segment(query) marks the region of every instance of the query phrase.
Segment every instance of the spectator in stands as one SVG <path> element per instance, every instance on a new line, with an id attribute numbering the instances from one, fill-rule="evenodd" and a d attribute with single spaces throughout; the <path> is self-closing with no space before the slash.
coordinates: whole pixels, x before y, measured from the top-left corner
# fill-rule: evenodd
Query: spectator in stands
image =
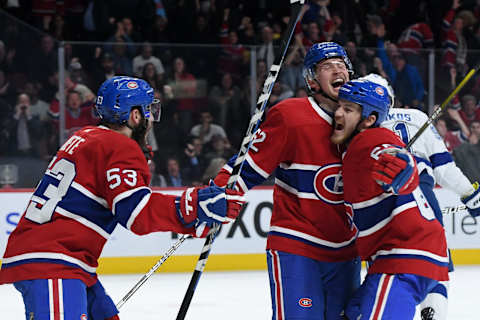
<path id="1" fill-rule="evenodd" d="M 149 187 L 167 187 L 167 183 L 165 177 L 161 174 L 156 171 L 156 165 L 155 161 L 149 161 L 148 163 L 150 171 L 151 177 L 150 183 Z"/>
<path id="2" fill-rule="evenodd" d="M 188 182 L 184 180 L 181 173 L 180 166 L 178 159 L 175 157 L 169 157 L 167 160 L 167 169 L 166 167 L 167 174 L 165 178 L 166 178 L 167 186 L 170 187 L 180 187 L 188 185 Z"/>
<path id="3" fill-rule="evenodd" d="M 113 46 L 112 57 L 114 64 L 115 73 L 119 75 L 123 75 L 132 76 L 133 74 L 132 61 L 131 56 L 127 53 L 127 49 L 128 45 L 122 38 L 117 38 Z"/>
<path id="4" fill-rule="evenodd" d="M 156 69 L 153 63 L 148 63 L 143 66 L 141 77 L 141 78 L 148 82 L 152 88 L 160 92 L 164 91 L 163 90 L 163 75 L 157 73 Z"/>
<path id="5" fill-rule="evenodd" d="M 111 54 L 107 52 L 101 54 L 102 49 L 97 46 L 95 55 L 96 65 L 94 68 L 93 80 L 96 88 L 100 87 L 100 86 L 104 81 L 109 79 L 116 75 L 114 67 L 114 62 Z"/>
<path id="6" fill-rule="evenodd" d="M 474 120 L 473 122 L 472 120 L 469 127 L 470 131 L 470 135 L 468 140 L 470 144 L 476 144 L 480 142 L 480 121 Z"/>
<path id="7" fill-rule="evenodd" d="M 347 41 L 344 47 L 351 62 L 353 66 L 353 70 L 355 70 L 355 74 L 359 75 L 360 76 L 364 76 L 368 74 L 367 66 L 366 62 L 361 58 L 361 54 L 359 54 L 357 46 L 355 42 L 353 41 Z"/>
<path id="8" fill-rule="evenodd" d="M 123 27 L 124 31 L 127 37 L 131 39 L 131 41 L 135 42 L 139 42 L 143 39 L 142 38 L 141 34 L 137 31 L 135 30 L 134 25 L 131 18 L 129 17 L 125 17 L 121 20 Z"/>
<path id="9" fill-rule="evenodd" d="M 407 63 L 405 57 L 398 51 L 393 54 L 390 59 L 387 54 L 383 40 L 378 40 L 378 56 L 382 63 L 383 68 L 391 83 L 395 91 L 396 97 L 402 105 L 407 105 L 413 108 L 422 109 L 422 104 L 425 93 L 422 79 L 416 67 Z"/>
<path id="10" fill-rule="evenodd" d="M 313 21 L 309 23 L 308 22 L 306 30 L 302 39 L 302 43 L 306 51 L 307 50 L 313 45 L 313 44 L 327 40 L 323 37 L 317 22 Z"/>
<path id="11" fill-rule="evenodd" d="M 247 16 L 244 16 L 241 21 L 241 23 L 239 27 L 238 28 L 238 32 L 239 38 L 241 43 L 245 45 L 255 45 L 256 43 L 256 34 L 253 23 L 251 17 Z"/>
<path id="12" fill-rule="evenodd" d="M 434 40 L 432 31 L 430 27 L 426 22 L 422 21 L 409 26 L 401 33 L 400 37 L 397 41 L 397 45 L 405 57 L 408 63 L 416 67 L 419 71 L 424 81 L 426 80 L 427 70 L 426 66 L 427 66 L 426 52 L 421 50 L 432 48 L 434 44 Z"/>
<path id="13" fill-rule="evenodd" d="M 446 14 L 442 22 L 443 34 L 442 38 L 443 40 L 442 45 L 445 50 L 442 59 L 442 65 L 446 71 L 451 68 L 456 68 L 460 75 L 464 75 L 467 71 L 468 66 L 466 65 L 467 47 L 467 43 L 465 37 L 463 36 L 464 22 L 463 18 L 455 13 L 460 6 L 460 0 L 453 0 L 451 9 Z"/>
<path id="14" fill-rule="evenodd" d="M 46 102 L 40 99 L 38 94 L 39 92 L 39 84 L 37 83 L 27 82 L 25 85 L 25 93 L 29 96 L 30 102 L 30 109 L 32 117 L 38 117 L 39 120 L 45 122 L 49 120 L 48 112 L 49 108 L 49 104 Z"/>
<path id="15" fill-rule="evenodd" d="M 279 79 L 277 79 L 277 80 L 274 84 L 272 89 L 269 101 L 268 106 L 272 106 L 279 102 L 283 100 L 294 96 L 294 94 L 293 90 L 286 85 Z"/>
<path id="16" fill-rule="evenodd" d="M 455 132 L 462 143 L 466 141 L 470 135 L 470 132 L 469 127 L 460 114 L 461 110 L 453 106 L 447 108 L 447 113 L 449 122 L 447 122 L 447 126 L 450 130 Z"/>
<path id="17" fill-rule="evenodd" d="M 79 83 L 75 82 L 70 76 L 68 72 L 65 72 L 65 89 L 66 93 L 73 91 L 77 92 L 80 96 L 82 104 L 87 102 L 91 102 L 95 100 L 95 95 L 86 85 Z M 58 98 L 58 93 L 57 95 L 57 100 Z"/>
<path id="18" fill-rule="evenodd" d="M 238 81 L 242 78 L 247 61 L 248 63 L 245 47 L 238 42 L 238 33 L 234 30 L 228 30 L 228 38 L 221 36 L 222 45 L 220 55 L 218 58 L 218 74 L 222 75 L 226 73 L 230 73 L 234 79 Z"/>
<path id="19" fill-rule="evenodd" d="M 273 63 L 274 59 L 277 54 L 278 49 L 278 42 L 273 40 L 273 31 L 271 27 L 267 25 L 268 26 L 264 26 L 261 32 L 261 41 L 258 47 L 257 52 L 257 59 L 264 60 L 266 65 L 268 71 Z"/>
<path id="20" fill-rule="evenodd" d="M 213 181 L 215 177 L 216 177 L 221 168 L 227 163 L 227 159 L 220 157 L 215 158 L 211 159 L 203 175 L 202 180 L 202 184 L 204 185 L 208 185 L 212 179 Z"/>
<path id="21" fill-rule="evenodd" d="M 455 148 L 462 144 L 462 142 L 459 136 L 458 132 L 453 132 L 448 130 L 447 126 L 447 122 L 444 116 L 443 118 L 440 118 L 436 121 L 435 126 L 439 134 L 443 139 L 443 140 L 448 150 L 451 154 Z"/>
<path id="22" fill-rule="evenodd" d="M 45 152 L 45 146 L 42 142 L 45 137 L 43 130 L 43 127 L 38 117 L 33 117 L 31 111 L 31 105 L 29 96 L 22 92 L 18 97 L 17 103 L 15 107 L 15 112 L 11 120 L 10 129 L 11 134 L 10 141 L 11 151 L 20 155 L 28 156 L 37 155 L 45 155 L 40 153 L 42 148 Z"/>
<path id="23" fill-rule="evenodd" d="M 200 106 L 194 102 L 197 95 L 197 82 L 195 77 L 191 73 L 187 72 L 186 64 L 182 57 L 176 57 L 173 62 L 173 74 L 168 82 L 169 85 L 172 89 L 176 102 L 177 110 L 179 114 L 180 125 L 185 128 L 190 128 L 192 125 L 193 114 L 199 111 Z"/>
<path id="24" fill-rule="evenodd" d="M 82 127 L 89 125 L 96 125 L 98 122 L 98 118 L 94 114 L 93 105 L 93 101 L 89 101 L 82 103 L 81 95 L 75 91 L 69 91 L 66 97 L 66 103 L 65 124 L 66 136 L 62 138 L 66 139 Z M 53 102 L 50 106 L 49 114 L 52 120 L 52 122 L 58 133 L 59 125 L 59 118 L 60 112 L 58 103 L 53 105 Z M 56 144 L 59 138 L 53 136 L 51 142 L 52 144 Z"/>
<path id="25" fill-rule="evenodd" d="M 362 36 L 361 44 L 358 46 L 363 48 L 362 55 L 362 59 L 367 65 L 367 70 L 371 70 L 374 56 L 375 57 L 376 53 L 374 49 L 378 46 L 378 41 L 388 39 L 386 32 L 386 28 L 381 17 L 377 15 L 367 15 L 367 33 Z"/>
<path id="26" fill-rule="evenodd" d="M 206 145 L 205 160 L 206 164 L 210 164 L 213 159 L 217 158 L 230 159 L 235 153 L 227 138 L 223 137 L 219 135 L 214 135 L 208 145 Z"/>
<path id="27" fill-rule="evenodd" d="M 196 136 L 189 136 L 187 140 L 183 155 L 180 160 L 180 164 L 182 168 L 182 176 L 187 180 L 191 182 L 194 181 L 201 181 L 202 174 L 206 167 L 207 163 L 204 153 L 204 146 L 200 138 Z"/>
<path id="28" fill-rule="evenodd" d="M 160 16 L 156 16 L 152 27 L 152 31 L 149 36 L 148 38 L 150 42 L 155 43 L 170 43 L 171 39 L 167 28 L 168 26 L 168 19 L 165 17 Z"/>
<path id="29" fill-rule="evenodd" d="M 55 43 L 53 37 L 46 35 L 41 38 L 40 50 L 32 54 L 36 57 L 29 60 L 29 71 L 33 78 L 35 80 L 41 83 L 46 82 L 49 74 L 51 74 L 52 70 L 56 70 L 58 68 L 57 57 L 57 52 L 55 49 Z"/>
<path id="30" fill-rule="evenodd" d="M 116 43 L 125 43 L 126 45 L 125 51 L 125 55 L 129 57 L 133 57 L 136 52 L 136 48 L 132 42 L 134 42 L 127 33 L 124 25 L 122 21 L 116 21 L 116 28 L 115 32 L 112 36 L 107 39 L 107 43 L 103 46 L 105 51 L 111 53 L 114 51 L 114 47 Z"/>
<path id="31" fill-rule="evenodd" d="M 213 117 L 209 111 L 205 111 L 200 113 L 200 123 L 192 127 L 190 133 L 191 135 L 199 137 L 204 145 L 210 142 L 214 135 L 218 135 L 222 137 L 227 138 L 225 131 L 221 126 L 213 123 Z"/>
<path id="32" fill-rule="evenodd" d="M 70 62 L 69 66 L 68 67 L 68 72 L 70 77 L 73 82 L 77 83 L 82 84 L 88 87 L 92 85 L 89 75 L 83 68 L 83 67 L 78 57 L 73 57 Z"/>
<path id="33" fill-rule="evenodd" d="M 302 48 L 298 42 L 299 41 L 295 41 L 294 46 L 290 49 L 289 53 L 286 58 L 280 72 L 280 78 L 283 83 L 293 90 L 305 86 L 305 82 L 303 76 L 303 60 L 304 52 L 302 51 L 303 45 Z"/>
<path id="34" fill-rule="evenodd" d="M 241 93 L 239 87 L 234 84 L 232 76 L 230 73 L 225 73 L 222 77 L 220 85 L 213 86 L 209 96 L 209 109 L 211 113 L 217 115 L 217 121 L 220 126 L 226 127 L 228 118 L 232 118 L 236 121 L 240 121 L 243 119 L 237 117 L 239 110 L 243 108 L 241 98 Z"/>
<path id="35" fill-rule="evenodd" d="M 326 21 L 323 27 L 323 36 L 325 41 L 332 41 L 339 44 L 344 45 L 348 40 L 347 36 L 345 32 L 343 24 L 343 20 L 341 16 L 338 12 L 333 12 L 330 20 Z"/>
<path id="36" fill-rule="evenodd" d="M 150 43 L 144 43 L 141 50 L 141 54 L 136 56 L 133 60 L 133 72 L 137 77 L 141 77 L 144 69 L 144 67 L 147 63 L 151 63 L 155 69 L 155 73 L 162 77 L 163 77 L 165 71 L 162 63 L 159 58 L 152 55 L 153 50 Z"/>
<path id="37" fill-rule="evenodd" d="M 475 96 L 468 94 L 466 95 L 465 95 L 461 98 L 462 104 L 461 110 L 459 110 L 459 113 L 464 123 L 468 126 L 469 126 L 472 121 L 480 121 L 480 109 Z"/>

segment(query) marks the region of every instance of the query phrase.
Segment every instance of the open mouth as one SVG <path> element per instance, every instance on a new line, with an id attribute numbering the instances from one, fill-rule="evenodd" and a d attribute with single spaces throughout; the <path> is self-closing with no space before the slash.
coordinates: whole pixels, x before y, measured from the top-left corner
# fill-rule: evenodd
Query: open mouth
<path id="1" fill-rule="evenodd" d="M 338 78 L 331 82 L 332 87 L 335 88 L 339 88 L 345 83 L 344 79 Z"/>
<path id="2" fill-rule="evenodd" d="M 335 130 L 340 130 L 338 131 L 343 130 L 344 126 L 344 125 L 337 123 L 335 125 Z"/>

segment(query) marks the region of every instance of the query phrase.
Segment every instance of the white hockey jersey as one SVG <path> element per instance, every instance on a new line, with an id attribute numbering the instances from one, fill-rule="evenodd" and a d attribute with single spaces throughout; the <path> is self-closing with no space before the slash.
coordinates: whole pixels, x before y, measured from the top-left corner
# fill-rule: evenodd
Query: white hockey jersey
<path id="1" fill-rule="evenodd" d="M 442 138 L 433 125 L 430 125 L 419 137 L 411 147 L 409 151 L 416 157 L 419 173 L 425 170 L 433 177 L 435 182 L 442 187 L 455 192 L 460 196 L 471 194 L 474 190 L 469 180 L 455 164 L 451 155 L 448 151 Z M 407 144 L 428 119 L 426 114 L 416 109 L 391 108 L 386 120 L 380 125 L 393 131 Z"/>

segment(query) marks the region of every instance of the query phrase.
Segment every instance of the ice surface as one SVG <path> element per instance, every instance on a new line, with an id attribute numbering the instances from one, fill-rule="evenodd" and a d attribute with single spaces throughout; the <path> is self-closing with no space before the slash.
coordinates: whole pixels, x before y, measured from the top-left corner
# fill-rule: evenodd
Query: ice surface
<path id="1" fill-rule="evenodd" d="M 271 307 L 267 271 L 252 271 L 250 272 L 204 272 L 201 278 L 186 317 L 191 320 L 220 320 L 271 319 Z M 191 277 L 191 273 L 159 273 L 152 276 L 121 308 L 120 318 L 124 320 L 131 319 L 151 320 L 156 319 L 175 319 L 182 300 Z M 478 309 L 480 284 L 480 266 L 459 266 L 451 276 L 451 287 L 448 319 L 463 320 L 476 320 L 480 318 Z M 21 296 L 12 285 L 0 285 L 0 309 L 2 319 L 20 320 L 25 319 L 23 315 L 24 309 Z M 99 278 L 116 303 L 132 288 L 142 275 L 106 275 Z"/>

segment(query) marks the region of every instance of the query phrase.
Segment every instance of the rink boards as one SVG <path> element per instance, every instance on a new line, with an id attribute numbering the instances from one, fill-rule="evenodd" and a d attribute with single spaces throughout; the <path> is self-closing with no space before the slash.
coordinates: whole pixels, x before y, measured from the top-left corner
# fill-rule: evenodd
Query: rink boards
<path id="1" fill-rule="evenodd" d="M 272 207 L 272 187 L 260 187 L 249 191 L 247 195 L 247 204 L 238 219 L 232 224 L 223 226 L 214 243 L 210 257 L 205 270 L 251 270 L 266 269 L 265 247 Z M 103 274 L 122 273 L 143 273 L 150 269 L 177 240 L 179 236 L 171 233 L 157 233 L 139 237 L 121 227 L 117 227 L 103 250 L 99 265 L 98 272 Z M 444 189 L 435 189 L 442 208 L 452 208 L 444 216 L 444 222 L 449 246 L 452 250 L 452 257 L 456 265 L 475 264 L 480 264 L 480 228 L 475 219 L 469 216 L 465 210 L 457 210 L 462 203 L 455 194 Z M 15 227 L 30 197 L 32 190 L 0 191 L 0 253 L 4 251 L 8 236 Z M 173 255 L 159 268 L 159 272 L 181 272 L 193 270 L 204 242 L 204 239 L 191 239 L 184 242 Z M 163 189 L 162 192 L 170 194 L 180 194 L 182 189 Z"/>

